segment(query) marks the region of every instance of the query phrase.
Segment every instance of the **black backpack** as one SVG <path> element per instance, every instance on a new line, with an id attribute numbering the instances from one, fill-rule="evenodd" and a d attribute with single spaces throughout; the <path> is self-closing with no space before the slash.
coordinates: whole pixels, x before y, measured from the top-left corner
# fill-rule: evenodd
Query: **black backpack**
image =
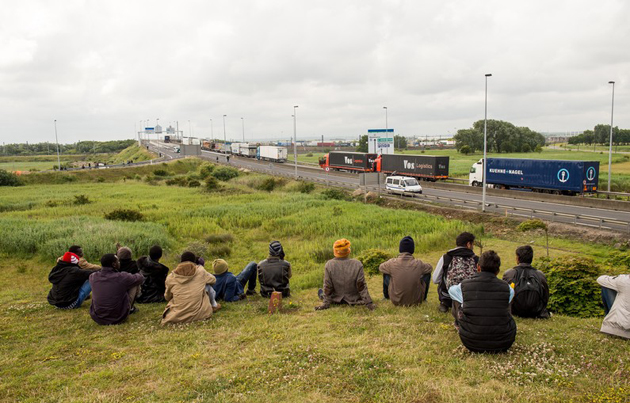
<path id="1" fill-rule="evenodd" d="M 516 268 L 517 274 L 514 289 L 514 295 L 511 306 L 511 310 L 514 315 L 521 317 L 536 317 L 541 313 L 544 308 L 542 299 L 543 293 L 543 288 L 539 280 L 535 275 L 535 269 L 528 269 Z"/>

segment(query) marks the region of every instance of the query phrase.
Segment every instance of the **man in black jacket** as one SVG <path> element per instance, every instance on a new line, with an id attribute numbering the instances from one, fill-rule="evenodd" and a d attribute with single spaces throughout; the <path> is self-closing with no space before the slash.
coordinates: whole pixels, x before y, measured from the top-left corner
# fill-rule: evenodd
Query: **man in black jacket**
<path id="1" fill-rule="evenodd" d="M 165 283 L 169 270 L 165 265 L 158 262 L 162 255 L 162 248 L 156 245 L 151 248 L 149 252 L 149 256 L 143 256 L 139 258 L 137 262 L 140 273 L 146 278 L 141 287 L 141 293 L 135 302 L 141 303 L 165 302 L 164 294 L 165 292 Z"/>
<path id="2" fill-rule="evenodd" d="M 472 233 L 466 232 L 462 232 L 456 239 L 456 248 L 449 250 L 446 254 L 441 257 L 436 266 L 432 277 L 433 283 L 438 284 L 437 290 L 440 303 L 439 310 L 446 313 L 453 305 L 448 291 L 449 287 L 456 285 L 465 279 L 471 277 L 475 274 L 477 265 L 479 259 L 473 251 L 475 237 Z M 456 316 L 456 312 L 452 313 Z"/>
<path id="3" fill-rule="evenodd" d="M 516 260 L 517 266 L 506 271 L 503 276 L 503 280 L 512 285 L 515 292 L 515 297 L 512 303 L 511 308 L 512 314 L 521 317 L 545 319 L 550 317 L 547 307 L 549 296 L 549 290 L 547 281 L 545 275 L 531 266 L 533 259 L 534 252 L 531 246 L 525 245 L 516 249 Z"/>
<path id="4" fill-rule="evenodd" d="M 279 241 L 272 241 L 269 246 L 269 257 L 258 264 L 258 276 L 260 284 L 260 292 L 263 297 L 270 298 L 273 291 L 281 292 L 283 297 L 290 296 L 289 280 L 292 274 L 291 269 L 291 264 L 284 260 L 285 254 Z"/>
<path id="5" fill-rule="evenodd" d="M 50 304 L 62 309 L 74 309 L 79 308 L 84 300 L 90 295 L 91 289 L 89 281 L 89 276 L 96 270 L 86 270 L 79 267 L 80 257 L 74 253 L 70 252 L 66 252 L 51 271 L 48 278 L 52 284 L 52 288 L 49 293 L 47 299 Z"/>
<path id="6" fill-rule="evenodd" d="M 490 250 L 482 254 L 478 266 L 479 272 L 471 278 L 449 288 L 451 299 L 461 304 L 456 323 L 461 341 L 468 350 L 481 353 L 486 352 L 491 353 L 504 352 L 510 348 L 515 339 L 517 329 L 516 324 L 510 312 L 510 303 L 514 295 L 514 290 L 504 281 L 497 278 L 500 268 L 500 259 L 496 252 Z"/>

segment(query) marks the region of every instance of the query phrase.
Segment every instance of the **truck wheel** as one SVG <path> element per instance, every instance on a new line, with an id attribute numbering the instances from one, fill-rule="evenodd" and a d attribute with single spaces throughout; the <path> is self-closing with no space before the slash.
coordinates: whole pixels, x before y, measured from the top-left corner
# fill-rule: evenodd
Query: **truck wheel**
<path id="1" fill-rule="evenodd" d="M 473 181 L 472 184 L 472 186 L 476 187 L 480 186 L 478 182 L 477 181 Z"/>

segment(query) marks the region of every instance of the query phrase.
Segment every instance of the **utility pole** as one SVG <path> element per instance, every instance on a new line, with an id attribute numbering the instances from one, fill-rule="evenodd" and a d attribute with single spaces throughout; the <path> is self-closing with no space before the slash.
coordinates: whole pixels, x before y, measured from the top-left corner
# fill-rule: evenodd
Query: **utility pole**
<path id="1" fill-rule="evenodd" d="M 60 158 L 60 153 L 58 141 L 57 129 L 56 122 L 56 118 L 54 121 L 55 136 L 57 149 L 58 163 L 58 167 L 59 171 L 61 171 Z"/>
<path id="2" fill-rule="evenodd" d="M 295 177 L 296 181 L 298 179 L 297 160 L 297 140 L 296 119 L 296 111 L 298 107 L 296 104 L 294 107 L 294 112 L 293 116 L 294 120 L 294 153 L 295 173 Z"/>

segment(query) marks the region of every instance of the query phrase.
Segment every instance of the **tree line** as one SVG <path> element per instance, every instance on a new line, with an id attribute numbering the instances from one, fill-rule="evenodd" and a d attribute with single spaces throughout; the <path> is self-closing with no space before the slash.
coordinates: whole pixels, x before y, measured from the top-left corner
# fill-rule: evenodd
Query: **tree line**
<path id="1" fill-rule="evenodd" d="M 610 125 L 599 124 L 594 127 L 594 130 L 587 130 L 580 134 L 572 137 L 568 139 L 568 143 L 573 145 L 582 144 L 609 144 L 610 140 Z M 630 144 L 630 129 L 619 129 L 616 125 L 613 129 L 613 136 L 612 141 L 614 145 Z"/>
<path id="2" fill-rule="evenodd" d="M 508 122 L 497 120 L 487 120 L 487 150 L 494 153 L 529 152 L 540 152 L 545 144 L 545 139 L 543 135 L 526 127 L 518 127 Z M 466 129 L 460 129 L 454 137 L 457 150 L 465 154 L 473 153 L 476 151 L 483 150 L 484 140 L 484 120 L 475 121 L 472 128 Z"/>
<path id="3" fill-rule="evenodd" d="M 116 153 L 136 143 L 136 140 L 113 140 L 111 141 L 82 141 L 72 144 L 59 144 L 59 149 L 62 154 L 87 154 L 110 153 Z M 20 155 L 39 155 L 56 154 L 57 148 L 55 143 L 44 142 L 42 143 L 19 143 L 9 144 L 1 146 L 1 155 L 19 156 Z"/>

